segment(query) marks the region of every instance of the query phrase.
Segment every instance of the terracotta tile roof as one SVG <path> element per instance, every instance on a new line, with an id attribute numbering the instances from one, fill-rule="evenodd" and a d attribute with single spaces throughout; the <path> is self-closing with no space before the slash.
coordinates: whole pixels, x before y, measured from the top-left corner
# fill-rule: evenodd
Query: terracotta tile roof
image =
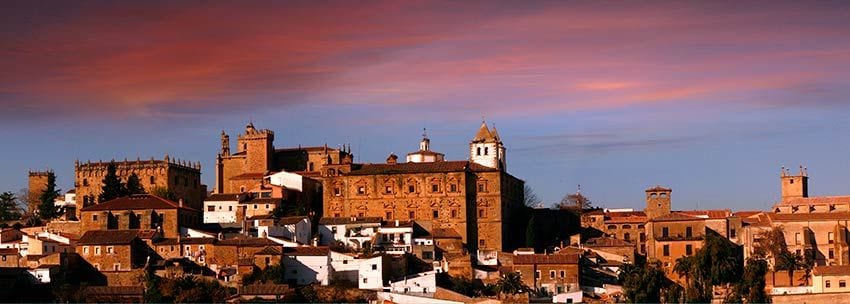
<path id="1" fill-rule="evenodd" d="M 771 221 L 826 221 L 845 220 L 850 219 L 850 212 L 835 212 L 833 213 L 795 213 L 791 214 L 777 213 L 768 213 L 767 215 Z"/>
<path id="2" fill-rule="evenodd" d="M 533 264 L 577 264 L 579 261 L 579 255 L 575 254 L 522 254 L 514 257 L 514 264 L 519 265 L 526 264 L 524 265 Z"/>
<path id="3" fill-rule="evenodd" d="M 222 246 L 252 247 L 278 246 L 280 245 L 275 242 L 265 238 L 235 238 L 233 239 L 228 239 L 219 241 L 217 245 Z"/>
<path id="4" fill-rule="evenodd" d="M 16 248 L 0 248 L 0 255 L 10 255 L 15 254 L 15 255 L 19 253 L 19 250 Z"/>
<path id="5" fill-rule="evenodd" d="M 255 215 L 248 218 L 248 220 L 258 220 L 269 219 L 273 219 L 275 215 L 271 214 L 263 214 L 261 215 Z"/>
<path id="6" fill-rule="evenodd" d="M 63 232 L 58 232 L 59 235 L 69 239 L 70 240 L 79 240 L 80 236 L 76 234 L 74 234 Z"/>
<path id="7" fill-rule="evenodd" d="M 139 230 L 92 230 L 87 232 L 78 240 L 78 245 L 129 245 L 133 240 L 138 238 Z"/>
<path id="8" fill-rule="evenodd" d="M 250 266 L 254 265 L 254 260 L 251 258 L 239 258 L 237 262 L 238 266 Z"/>
<path id="9" fill-rule="evenodd" d="M 86 294 L 93 295 L 113 295 L 142 296 L 144 293 L 144 288 L 140 286 L 88 286 L 85 290 Z"/>
<path id="10" fill-rule="evenodd" d="M 199 211 L 185 206 L 181 208 L 177 203 L 155 195 L 147 194 L 138 194 L 123 197 L 87 207 L 80 210 L 83 211 L 98 211 L 121 210 L 157 209 L 177 209 L 182 208 L 188 210 Z"/>
<path id="11" fill-rule="evenodd" d="M 321 246 L 322 247 L 304 246 L 299 247 L 283 247 L 284 251 L 283 254 L 287 256 L 325 256 L 329 254 L 329 247 Z"/>
<path id="12" fill-rule="evenodd" d="M 697 217 L 706 217 L 712 219 L 724 219 L 732 215 L 731 210 L 726 209 L 724 210 L 695 210 L 675 211 L 672 212 L 676 213 L 680 213 L 686 215 Z"/>
<path id="13" fill-rule="evenodd" d="M 239 201 L 242 194 L 238 193 L 221 193 L 217 194 L 212 194 L 207 196 L 205 200 L 206 201 Z"/>
<path id="14" fill-rule="evenodd" d="M 260 251 L 255 253 L 254 255 L 281 255 L 281 251 L 280 246 L 275 247 L 271 246 L 269 246 Z"/>
<path id="15" fill-rule="evenodd" d="M 242 201 L 239 201 L 240 204 L 276 204 L 281 203 L 283 199 L 281 198 L 255 198 L 249 197 Z"/>
<path id="16" fill-rule="evenodd" d="M 319 220 L 319 224 L 324 225 L 341 225 L 359 223 L 376 223 L 380 224 L 382 221 L 382 217 L 324 217 Z"/>
<path id="17" fill-rule="evenodd" d="M 657 217 L 650 220 L 651 221 L 655 222 L 666 221 L 686 221 L 703 220 L 705 219 L 680 213 L 670 213 L 670 214 L 662 216 Z"/>
<path id="18" fill-rule="evenodd" d="M 850 204 L 850 196 L 816 196 L 818 197 L 797 198 L 793 198 L 782 201 L 777 205 L 817 205 L 840 204 Z"/>
<path id="19" fill-rule="evenodd" d="M 764 213 L 764 211 L 760 211 L 754 210 L 756 211 L 739 211 L 733 212 L 733 215 L 741 218 L 745 218 L 749 217 L 762 213 Z"/>
<path id="20" fill-rule="evenodd" d="M 250 285 L 245 285 L 239 288 L 239 295 L 280 295 L 289 293 L 291 290 L 289 286 L 285 284 L 254 284 Z"/>
<path id="21" fill-rule="evenodd" d="M 661 185 L 656 185 L 656 186 L 646 189 L 646 192 L 663 191 L 672 191 L 672 189 L 660 186 Z"/>
<path id="22" fill-rule="evenodd" d="M 308 218 L 305 216 L 291 216 L 289 217 L 285 217 L 281 218 L 278 222 L 278 225 L 293 225 L 298 223 Z"/>
<path id="23" fill-rule="evenodd" d="M 608 237 L 598 237 L 589 239 L 585 242 L 585 246 L 592 247 L 617 247 L 630 246 L 634 246 L 634 244 L 619 239 Z"/>
<path id="24" fill-rule="evenodd" d="M 495 135 L 490 131 L 485 122 L 482 121 L 482 123 L 472 140 L 472 142 L 492 142 L 497 141 L 497 139 Z"/>
<path id="25" fill-rule="evenodd" d="M 433 228 L 431 232 L 432 237 L 435 238 L 454 238 L 458 239 L 462 238 L 461 236 L 455 229 L 451 228 Z"/>
<path id="26" fill-rule="evenodd" d="M 839 266 L 817 266 L 813 268 L 813 274 L 820 276 L 834 276 L 839 275 L 846 276 L 850 276 L 850 265 L 843 265 Z"/>
<path id="27" fill-rule="evenodd" d="M 230 176 L 230 180 L 254 179 L 261 179 L 265 177 L 266 176 L 266 172 L 254 172 L 250 173 L 245 173 L 231 177 Z"/>
<path id="28" fill-rule="evenodd" d="M 491 168 L 467 161 L 442 161 L 438 162 L 416 163 L 380 164 L 363 164 L 358 168 L 345 175 L 369 175 L 392 174 L 427 173 L 441 173 L 470 171 L 477 172 L 498 171 L 498 169 Z"/>
<path id="29" fill-rule="evenodd" d="M 157 234 L 157 231 L 155 230 L 139 230 L 138 237 L 142 239 L 150 239 L 154 238 Z"/>

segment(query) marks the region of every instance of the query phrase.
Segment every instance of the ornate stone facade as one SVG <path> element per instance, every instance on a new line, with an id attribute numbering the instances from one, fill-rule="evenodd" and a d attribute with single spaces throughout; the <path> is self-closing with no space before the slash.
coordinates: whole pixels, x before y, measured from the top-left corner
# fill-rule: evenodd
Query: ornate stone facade
<path id="1" fill-rule="evenodd" d="M 140 183 L 148 193 L 157 189 L 173 192 L 178 198 L 182 198 L 186 206 L 200 210 L 206 194 L 206 186 L 201 184 L 200 175 L 200 162 L 195 163 L 174 159 L 165 154 L 164 160 L 127 160 L 115 162 L 117 175 L 125 182 L 134 172 L 139 178 Z M 75 184 L 77 197 L 76 201 L 79 219 L 81 208 L 96 203 L 98 197 L 102 191 L 102 181 L 107 173 L 107 168 L 110 162 L 88 162 L 84 163 L 77 161 L 75 165 Z"/>

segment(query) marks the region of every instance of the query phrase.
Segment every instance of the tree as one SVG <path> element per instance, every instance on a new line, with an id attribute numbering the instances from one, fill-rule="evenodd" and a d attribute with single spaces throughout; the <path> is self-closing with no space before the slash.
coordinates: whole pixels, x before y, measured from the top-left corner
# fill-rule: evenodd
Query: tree
<path id="1" fill-rule="evenodd" d="M 542 201 L 539 198 L 536 194 L 534 190 L 527 184 L 525 184 L 523 189 L 524 201 L 524 205 L 528 207 L 532 207 L 532 208 L 540 206 Z"/>
<path id="2" fill-rule="evenodd" d="M 735 302 L 760 303 L 766 303 L 770 302 L 770 297 L 765 291 L 765 276 L 768 270 L 768 265 L 766 261 L 762 259 L 749 258 L 744 269 L 743 276 L 740 282 L 735 289 L 732 299 L 727 299 L 726 303 Z"/>
<path id="3" fill-rule="evenodd" d="M 150 193 L 157 196 L 173 201 L 177 201 L 179 199 L 177 195 L 171 190 L 163 187 L 155 187 L 151 189 Z"/>
<path id="4" fill-rule="evenodd" d="M 114 162 L 112 162 L 107 165 L 107 173 L 102 181 L 102 191 L 98 198 L 98 202 L 104 202 L 115 199 L 121 197 L 126 196 L 128 192 L 125 184 L 121 180 L 118 176 L 116 172 L 116 166 Z"/>
<path id="5" fill-rule="evenodd" d="M 539 242 L 539 239 L 537 233 L 537 227 L 536 218 L 533 214 L 527 225 L 525 239 L 526 237 L 526 247 L 532 248 L 536 248 Z"/>
<path id="6" fill-rule="evenodd" d="M 577 191 L 576 193 L 569 194 L 565 195 L 562 199 L 558 204 L 558 208 L 563 209 L 575 209 L 580 211 L 592 208 L 592 203 L 590 199 Z"/>
<path id="7" fill-rule="evenodd" d="M 681 277 L 685 277 L 685 287 L 686 289 L 691 287 L 690 276 L 693 271 L 694 262 L 692 257 L 688 256 L 684 256 L 677 259 L 674 266 L 673 271 Z M 687 294 L 687 290 L 685 293 Z M 684 300 L 687 301 L 687 299 Z"/>
<path id="8" fill-rule="evenodd" d="M 779 270 L 786 270 L 788 274 L 789 284 L 794 285 L 793 280 L 793 274 L 796 269 L 803 265 L 801 256 L 795 253 L 785 250 L 780 253 L 776 258 L 774 269 Z"/>
<path id="9" fill-rule="evenodd" d="M 661 303 L 661 294 L 673 284 L 666 278 L 663 270 L 661 270 L 658 264 L 644 263 L 646 264 L 625 264 L 619 275 L 619 279 L 623 287 L 624 294 L 630 303 Z"/>
<path id="10" fill-rule="evenodd" d="M 145 189 L 144 188 L 141 184 L 138 176 L 134 173 L 132 173 L 128 178 L 126 184 L 126 192 L 128 195 L 137 194 L 142 194 L 146 193 Z"/>
<path id="11" fill-rule="evenodd" d="M 530 291 L 530 288 L 523 282 L 520 274 L 513 272 L 505 272 L 496 283 L 496 289 L 499 293 L 512 295 L 517 294 L 524 293 Z"/>
<path id="12" fill-rule="evenodd" d="M 57 217 L 63 213 L 60 207 L 56 206 L 55 201 L 59 194 L 61 190 L 56 188 L 56 183 L 54 174 L 49 174 L 48 176 L 46 188 L 39 197 L 39 217 L 45 220 L 49 220 Z"/>
<path id="13" fill-rule="evenodd" d="M 18 207 L 18 200 L 16 196 L 13 192 L 3 192 L 0 196 L 0 221 L 4 221 L 17 220 L 21 218 L 21 213 Z"/>

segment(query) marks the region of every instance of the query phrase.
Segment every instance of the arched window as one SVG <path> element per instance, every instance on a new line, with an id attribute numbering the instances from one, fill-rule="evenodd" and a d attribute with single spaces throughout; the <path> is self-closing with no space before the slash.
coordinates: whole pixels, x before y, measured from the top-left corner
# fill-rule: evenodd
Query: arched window
<path id="1" fill-rule="evenodd" d="M 630 241 L 631 240 L 630 237 L 630 233 L 624 233 L 623 239 L 626 241 Z"/>
<path id="2" fill-rule="evenodd" d="M 623 225 L 622 228 L 623 229 L 631 229 L 631 225 L 625 224 L 627 225 Z"/>
<path id="3" fill-rule="evenodd" d="M 655 193 L 651 193 L 650 196 L 650 198 L 654 198 L 653 199 L 657 197 L 657 194 Z"/>
<path id="4" fill-rule="evenodd" d="M 616 230 L 617 228 L 617 226 L 615 225 L 608 225 L 607 229 L 608 228 L 610 230 Z"/>
<path id="5" fill-rule="evenodd" d="M 477 149 L 477 155 L 480 156 L 481 154 L 481 149 L 479 146 Z"/>
<path id="6" fill-rule="evenodd" d="M 488 155 L 488 151 L 489 151 L 488 147 L 485 147 L 484 150 L 484 155 Z"/>
<path id="7" fill-rule="evenodd" d="M 89 186 L 89 184 L 88 179 L 83 179 L 83 186 Z"/>

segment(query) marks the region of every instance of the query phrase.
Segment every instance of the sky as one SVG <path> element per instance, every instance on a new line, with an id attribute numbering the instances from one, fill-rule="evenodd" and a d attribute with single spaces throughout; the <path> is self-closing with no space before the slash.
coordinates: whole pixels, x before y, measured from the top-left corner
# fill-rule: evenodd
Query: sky
<path id="1" fill-rule="evenodd" d="M 203 163 L 202 180 L 211 186 L 221 130 L 235 137 L 249 123 L 275 131 L 277 147 L 351 144 L 357 162 L 383 162 L 389 153 L 404 154 L 415 150 L 426 127 L 434 149 L 457 161 L 468 158 L 468 144 L 483 119 L 497 127 L 507 148 L 508 172 L 526 181 L 548 206 L 579 187 L 598 207 L 642 209 L 645 189 L 658 184 L 672 188 L 673 209 L 766 209 L 778 200 L 780 167 L 808 167 L 811 195 L 850 195 L 850 3 L 843 1 L 632 1 L 142 1 L 10 1 L 0 3 L 0 191 L 15 191 L 26 186 L 28 170 L 54 169 L 61 189 L 73 188 L 73 160 L 116 160 L 170 156 Z"/>

